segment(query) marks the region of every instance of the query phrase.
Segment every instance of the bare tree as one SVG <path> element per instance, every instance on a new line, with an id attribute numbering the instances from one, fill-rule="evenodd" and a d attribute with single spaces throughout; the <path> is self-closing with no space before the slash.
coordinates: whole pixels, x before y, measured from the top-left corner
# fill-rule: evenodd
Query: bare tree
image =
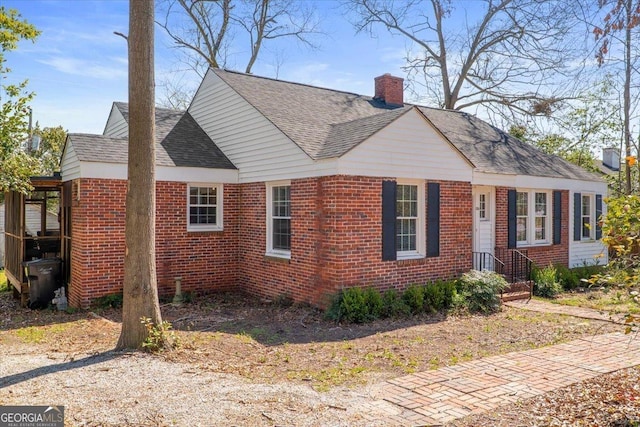
<path id="1" fill-rule="evenodd" d="M 358 31 L 374 32 L 378 26 L 385 27 L 390 33 L 405 37 L 418 52 L 408 52 L 405 69 L 417 93 L 426 93 L 427 100 L 447 109 L 466 109 L 480 107 L 496 112 L 504 112 L 506 106 L 510 112 L 547 115 L 559 97 L 558 91 L 552 94 L 546 88 L 566 70 L 563 65 L 568 55 L 566 36 L 570 30 L 565 11 L 566 3 L 561 1 L 537 0 L 485 0 L 474 2 L 453 2 L 449 0 L 408 0 L 399 2 L 391 0 L 348 0 L 348 4 L 358 20 L 353 23 Z"/>
<path id="2" fill-rule="evenodd" d="M 319 34 L 319 23 L 312 8 L 307 3 L 294 0 L 167 0 L 164 20 L 158 23 L 167 33 L 178 48 L 182 48 L 189 52 L 188 59 L 189 64 L 200 76 L 209 67 L 226 67 L 233 50 L 239 51 L 238 44 L 244 42 L 247 46 L 246 65 L 244 71 L 250 73 L 266 41 L 278 39 L 293 39 L 310 48 L 316 47 L 312 39 L 313 35 Z M 174 14 L 184 14 L 187 19 L 180 22 Z"/>
<path id="3" fill-rule="evenodd" d="M 147 327 L 141 323 L 141 318 L 146 318 L 159 327 L 162 323 L 158 299 L 155 252 L 155 135 L 154 64 L 154 0 L 131 0 L 130 5 L 128 46 L 129 68 L 129 123 L 128 168 L 125 229 L 126 245 L 124 268 L 124 295 L 122 329 L 117 345 L 118 349 L 141 347 L 148 335 Z"/>
<path id="4" fill-rule="evenodd" d="M 604 18 L 603 25 L 596 26 L 593 31 L 596 39 L 600 41 L 599 49 L 596 56 L 598 62 L 601 66 L 608 58 L 611 48 L 616 42 L 622 46 L 623 54 L 622 64 L 624 72 L 623 95 L 623 141 L 626 162 L 625 173 L 625 194 L 632 194 L 632 177 L 631 168 L 638 159 L 632 155 L 632 147 L 634 143 L 631 133 L 631 118 L 632 108 L 631 101 L 632 71 L 637 72 L 636 64 L 637 58 L 637 48 L 634 43 L 632 30 L 640 25 L 640 2 L 631 0 L 599 0 L 600 7 L 610 9 Z"/>

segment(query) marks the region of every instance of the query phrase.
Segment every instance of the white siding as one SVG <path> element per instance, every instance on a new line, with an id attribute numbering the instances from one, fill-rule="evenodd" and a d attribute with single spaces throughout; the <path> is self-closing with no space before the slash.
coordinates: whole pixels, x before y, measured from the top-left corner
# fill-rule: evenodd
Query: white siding
<path id="1" fill-rule="evenodd" d="M 118 108 L 114 104 L 112 108 L 109 116 L 104 130 L 103 135 L 115 138 L 126 137 L 128 136 L 128 124 Z"/>
<path id="2" fill-rule="evenodd" d="M 603 265 L 608 263 L 608 254 L 607 247 L 600 241 L 574 241 L 574 192 L 600 194 L 603 198 L 607 196 L 608 189 L 606 184 L 596 185 L 583 182 L 570 191 L 569 208 L 570 215 L 569 222 L 569 266 L 572 267 L 595 264 Z M 603 200 L 603 215 L 606 215 L 606 204 Z"/>
<path id="3" fill-rule="evenodd" d="M 596 191 L 602 194 L 607 194 L 607 184 L 601 181 L 585 181 L 562 178 L 540 177 L 536 176 L 518 175 L 499 174 L 480 172 L 476 170 L 473 174 L 473 184 L 520 188 L 530 188 L 555 190 L 559 190 Z"/>
<path id="4" fill-rule="evenodd" d="M 237 170 L 229 169 L 218 169 L 202 168 L 180 167 L 156 166 L 156 181 L 191 182 L 226 183 L 238 183 L 238 174 Z M 113 179 L 127 179 L 127 164 L 96 162 L 80 162 L 78 167 L 79 169 L 78 173 L 70 178 L 63 174 L 63 181 L 67 181 L 71 179 L 80 178 Z"/>
<path id="5" fill-rule="evenodd" d="M 587 242 L 571 241 L 569 266 L 570 268 L 582 266 L 586 264 L 591 265 L 595 264 L 600 265 L 604 265 L 608 263 L 607 248 L 600 241 L 592 242 Z M 572 241 L 573 233 L 573 228 L 570 231 Z"/>
<path id="6" fill-rule="evenodd" d="M 239 170 L 239 182 L 250 182 L 300 178 L 322 174 L 322 165 L 331 165 L 324 162 L 317 164 L 275 126 L 218 77 L 212 72 L 208 72 L 202 84 L 198 90 L 189 108 L 191 115 Z"/>
<path id="7" fill-rule="evenodd" d="M 437 132 L 433 128 L 419 113 L 414 110 L 408 112 L 342 156 L 338 162 L 340 174 L 372 176 L 383 176 L 418 179 L 433 179 L 472 182 L 472 167 L 468 161 Z"/>
<path id="8" fill-rule="evenodd" d="M 70 140 L 68 138 L 61 161 L 60 167 L 61 171 L 62 181 L 69 181 L 80 177 L 81 171 L 80 163 Z"/>

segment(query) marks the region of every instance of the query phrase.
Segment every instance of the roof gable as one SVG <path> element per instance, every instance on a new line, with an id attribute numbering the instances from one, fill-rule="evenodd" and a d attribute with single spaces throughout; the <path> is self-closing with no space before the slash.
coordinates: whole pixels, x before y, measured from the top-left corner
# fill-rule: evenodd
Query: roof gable
<path id="1" fill-rule="evenodd" d="M 234 169 L 236 168 L 188 113 L 163 109 L 156 109 L 156 165 L 161 166 L 195 167 L 225 169 Z M 72 143 L 74 151 L 79 161 L 127 164 L 128 159 L 128 137 L 112 137 L 103 135 L 83 134 L 76 134 L 68 135 L 67 144 Z M 123 116 L 128 119 L 128 111 L 126 104 L 120 103 L 115 103 L 119 111 L 124 112 Z"/>
<path id="2" fill-rule="evenodd" d="M 414 106 L 407 104 L 397 109 L 367 96 L 217 69 L 211 69 L 215 74 L 286 135 L 312 159 L 317 160 L 340 157 L 387 126 Z M 491 173 L 525 175 L 598 181 L 599 177 L 556 156 L 547 154 L 472 115 L 457 111 L 436 109 L 420 106 L 415 106 L 443 137 L 479 171 Z"/>
<path id="3" fill-rule="evenodd" d="M 601 180 L 598 176 L 579 167 L 557 156 L 544 153 L 532 145 L 519 140 L 505 132 L 470 114 L 458 111 L 436 109 L 424 107 L 419 107 L 427 119 L 432 122 L 437 129 L 474 164 L 478 171 L 500 174 L 527 175 L 546 177 L 588 180 Z"/>

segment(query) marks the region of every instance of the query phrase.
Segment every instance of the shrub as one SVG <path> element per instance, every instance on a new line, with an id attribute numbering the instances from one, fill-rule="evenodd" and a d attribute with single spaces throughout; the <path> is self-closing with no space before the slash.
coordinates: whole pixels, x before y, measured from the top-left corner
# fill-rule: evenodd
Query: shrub
<path id="1" fill-rule="evenodd" d="M 556 279 L 564 290 L 571 290 L 575 289 L 581 285 L 580 280 L 581 278 L 577 270 L 570 269 L 563 265 L 556 265 Z"/>
<path id="2" fill-rule="evenodd" d="M 345 289 L 337 294 L 329 308 L 325 314 L 326 317 L 337 321 L 343 320 L 354 323 L 363 323 L 374 320 L 380 317 L 383 311 L 383 305 L 382 298 L 378 292 L 374 289 L 365 289 L 354 287 Z"/>
<path id="3" fill-rule="evenodd" d="M 454 298 L 456 291 L 456 280 L 449 280 L 440 282 L 440 285 L 443 290 L 444 299 L 443 300 L 443 308 L 448 309 L 452 307 Z"/>
<path id="4" fill-rule="evenodd" d="M 428 284 L 423 287 L 424 302 L 424 310 L 427 311 L 437 312 L 445 308 L 445 289 L 442 281 L 437 281 L 433 283 Z"/>
<path id="5" fill-rule="evenodd" d="M 103 309 L 114 308 L 118 308 L 122 307 L 123 301 L 123 294 L 121 293 L 112 294 L 106 295 L 102 297 L 97 298 L 92 301 L 92 306 L 96 308 Z"/>
<path id="6" fill-rule="evenodd" d="M 534 285 L 534 294 L 541 297 L 548 298 L 553 298 L 563 290 L 560 284 L 557 280 L 557 272 L 555 267 L 551 264 L 543 269 L 535 269 L 533 273 Z"/>
<path id="7" fill-rule="evenodd" d="M 410 309 L 411 313 L 416 314 L 422 311 L 424 306 L 424 294 L 422 288 L 418 286 L 412 285 L 404 291 L 402 296 L 403 300 Z"/>
<path id="8" fill-rule="evenodd" d="M 485 271 L 472 270 L 463 275 L 459 282 L 460 293 L 464 298 L 466 307 L 472 312 L 479 312 L 488 313 L 498 311 L 500 307 L 500 298 L 499 293 L 509 285 L 502 276 L 495 272 L 485 270 Z"/>
<path id="9" fill-rule="evenodd" d="M 400 296 L 396 290 L 390 289 L 385 292 L 382 296 L 383 307 L 382 311 L 381 316 L 386 318 L 391 317 L 410 314 L 411 310 Z"/>

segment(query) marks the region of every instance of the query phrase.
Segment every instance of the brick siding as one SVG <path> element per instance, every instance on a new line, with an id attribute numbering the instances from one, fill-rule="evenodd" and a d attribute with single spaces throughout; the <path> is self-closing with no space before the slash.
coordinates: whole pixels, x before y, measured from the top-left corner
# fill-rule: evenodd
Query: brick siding
<path id="1" fill-rule="evenodd" d="M 533 260 L 535 264 L 542 267 L 552 264 L 560 264 L 568 267 L 569 257 L 569 190 L 563 190 L 561 195 L 562 200 L 561 213 L 562 217 L 561 228 L 561 240 L 560 244 L 529 247 L 523 247 L 527 252 L 528 257 Z M 496 187 L 496 248 L 507 248 L 508 244 L 507 233 L 508 216 L 507 195 L 509 188 L 501 187 Z M 549 208 L 550 215 L 553 211 L 551 204 Z M 553 233 L 550 228 L 549 233 Z"/>
<path id="2" fill-rule="evenodd" d="M 237 244 L 238 213 L 237 208 L 238 185 L 224 185 L 224 231 L 208 232 L 186 232 L 186 183 L 157 182 L 156 237 L 156 251 L 159 294 L 163 296 L 173 295 L 175 288 L 174 277 L 182 276 L 182 291 L 209 292 L 213 290 L 231 290 L 237 281 L 237 254 L 233 249 Z M 69 300 L 71 305 L 77 307 L 88 307 L 92 299 L 122 291 L 125 244 L 125 210 L 126 180 L 82 179 L 73 182 L 71 273 L 71 282 L 69 288 Z"/>
<path id="3" fill-rule="evenodd" d="M 382 261 L 382 240 L 381 236 L 382 210 L 381 191 L 383 178 L 333 176 L 327 177 L 297 180 L 291 182 L 292 218 L 291 260 L 283 260 L 265 256 L 266 188 L 264 183 L 244 184 L 240 198 L 241 224 L 239 248 L 240 284 L 245 291 L 270 298 L 287 295 L 297 300 L 320 306 L 326 306 L 328 296 L 345 287 L 360 286 L 372 286 L 382 290 L 393 288 L 402 289 L 414 283 L 421 283 L 438 278 L 456 277 L 471 268 L 472 228 L 471 187 L 469 183 L 441 182 L 440 256 L 408 261 Z"/>

